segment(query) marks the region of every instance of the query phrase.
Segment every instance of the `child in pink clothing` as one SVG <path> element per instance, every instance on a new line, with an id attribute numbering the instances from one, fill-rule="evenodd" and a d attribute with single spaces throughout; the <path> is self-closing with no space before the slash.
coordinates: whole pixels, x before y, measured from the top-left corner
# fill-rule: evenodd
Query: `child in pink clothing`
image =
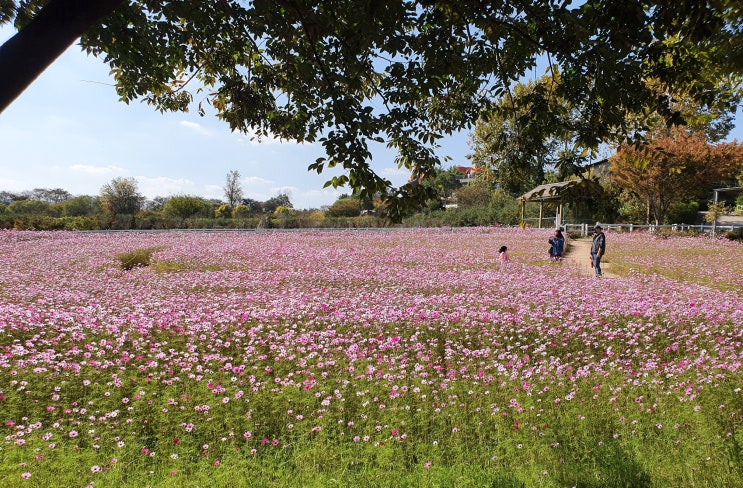
<path id="1" fill-rule="evenodd" d="M 502 246 L 499 250 L 499 259 L 501 264 L 504 264 L 509 262 L 509 257 L 507 251 L 507 246 Z"/>

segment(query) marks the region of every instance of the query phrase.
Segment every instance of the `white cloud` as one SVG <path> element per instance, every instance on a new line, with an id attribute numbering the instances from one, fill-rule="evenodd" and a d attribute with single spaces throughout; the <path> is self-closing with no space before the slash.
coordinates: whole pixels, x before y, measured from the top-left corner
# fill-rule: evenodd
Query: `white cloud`
<path id="1" fill-rule="evenodd" d="M 341 189 L 326 188 L 319 190 L 312 190 L 301 192 L 299 193 L 297 202 L 291 201 L 298 208 L 319 208 L 326 205 L 330 205 L 336 201 L 342 194 L 350 192 Z"/>
<path id="2" fill-rule="evenodd" d="M 267 200 L 272 197 L 268 193 L 254 192 L 245 192 L 243 196 L 245 198 L 247 198 L 262 202 Z"/>
<path id="3" fill-rule="evenodd" d="M 224 188 L 217 185 L 211 185 L 205 185 L 203 194 L 204 198 L 211 199 L 224 199 Z"/>
<path id="4" fill-rule="evenodd" d="M 211 132 L 203 127 L 199 124 L 194 122 L 184 120 L 180 122 L 181 126 L 191 130 L 199 134 L 206 136 L 210 136 Z"/>
<path id="5" fill-rule="evenodd" d="M 282 187 L 275 187 L 271 188 L 271 191 L 274 196 L 277 196 L 283 194 L 288 196 L 291 201 L 292 196 L 298 192 L 298 188 L 293 186 L 284 186 Z"/>
<path id="6" fill-rule="evenodd" d="M 240 180 L 247 186 L 269 186 L 274 184 L 274 181 L 268 180 L 260 177 L 254 176 L 249 177 L 245 177 Z"/>
<path id="7" fill-rule="evenodd" d="M 406 169 L 402 168 L 386 167 L 381 170 L 380 175 L 387 177 L 404 177 L 406 178 L 410 176 L 410 171 Z"/>
<path id="8" fill-rule="evenodd" d="M 149 198 L 153 198 L 158 196 L 165 197 L 180 194 L 196 194 L 196 186 L 192 180 L 185 178 L 156 177 L 154 178 L 139 176 L 135 179 L 137 180 L 139 189 L 142 194 Z"/>
<path id="9" fill-rule="evenodd" d="M 24 186 L 25 184 L 18 180 L 4 178 L 0 178 L 0 189 L 13 192 L 20 191 L 24 191 L 29 189 Z"/>
<path id="10" fill-rule="evenodd" d="M 123 173 L 127 171 L 124 168 L 110 165 L 106 166 L 98 166 L 79 164 L 75 164 L 70 166 L 70 170 L 77 172 L 96 175 L 106 175 L 108 174 Z"/>

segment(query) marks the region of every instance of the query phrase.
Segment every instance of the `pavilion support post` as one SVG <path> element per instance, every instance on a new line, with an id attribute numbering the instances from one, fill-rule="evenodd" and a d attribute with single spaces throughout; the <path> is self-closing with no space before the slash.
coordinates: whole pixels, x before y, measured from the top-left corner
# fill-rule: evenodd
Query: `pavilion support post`
<path id="1" fill-rule="evenodd" d="M 544 204 L 543 201 L 540 201 L 539 216 L 539 221 L 538 228 L 542 229 L 543 212 L 543 208 Z"/>
<path id="2" fill-rule="evenodd" d="M 525 221 L 525 210 L 526 200 L 524 200 L 521 202 L 520 209 L 520 221 L 523 225 Z"/>

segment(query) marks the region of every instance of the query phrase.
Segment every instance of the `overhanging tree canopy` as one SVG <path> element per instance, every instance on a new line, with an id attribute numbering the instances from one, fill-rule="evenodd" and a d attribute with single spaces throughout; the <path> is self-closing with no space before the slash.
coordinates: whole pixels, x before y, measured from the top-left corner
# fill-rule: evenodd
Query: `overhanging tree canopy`
<path id="1" fill-rule="evenodd" d="M 327 155 L 309 166 L 313 171 L 341 165 L 347 172 L 328 181 L 331 186 L 349 185 L 366 198 L 381 192 L 389 217 L 399 219 L 411 204 L 431 196 L 428 186 L 419 183 L 438 166 L 437 141 L 449 133 L 467 127 L 543 57 L 561 69 L 560 97 L 576 106 L 585 129 L 579 132 L 582 144 L 593 145 L 611 134 L 627 132 L 627 113 L 659 113 L 671 122 L 679 118 L 668 99 L 647 88 L 646 79 L 656 79 L 673 93 L 676 86 L 706 105 L 720 102 L 719 80 L 743 72 L 743 8 L 738 0 L 590 0 L 575 6 L 568 0 L 424 1 L 386 0 L 223 0 L 209 2 L 149 0 L 0 0 L 0 22 L 14 22 L 21 32 L 0 48 L 0 106 L 1 110 L 80 34 L 83 48 L 110 63 L 119 96 L 126 103 L 141 97 L 161 110 L 185 110 L 195 105 L 202 114 L 212 110 L 235 130 L 255 130 L 261 135 L 323 143 Z M 398 189 L 370 169 L 371 145 L 378 142 L 398 151 L 397 163 L 413 173 L 410 181 Z"/>

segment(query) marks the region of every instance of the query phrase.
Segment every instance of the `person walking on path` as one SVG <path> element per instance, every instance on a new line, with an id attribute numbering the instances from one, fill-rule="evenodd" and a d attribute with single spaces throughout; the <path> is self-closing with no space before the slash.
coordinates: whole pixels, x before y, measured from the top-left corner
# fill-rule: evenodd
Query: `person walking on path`
<path id="1" fill-rule="evenodd" d="M 601 226 L 597 224 L 594 228 L 594 234 L 590 252 L 591 256 L 592 265 L 594 269 L 596 277 L 602 277 L 602 271 L 600 265 L 602 256 L 605 254 L 606 244 L 606 239 Z"/>

